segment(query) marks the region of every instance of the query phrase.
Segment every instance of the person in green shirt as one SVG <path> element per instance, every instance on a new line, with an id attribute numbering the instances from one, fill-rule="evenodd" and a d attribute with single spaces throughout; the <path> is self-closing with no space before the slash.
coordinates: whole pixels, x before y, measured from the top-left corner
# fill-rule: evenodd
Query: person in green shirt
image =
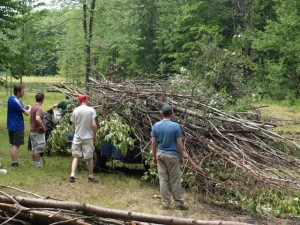
<path id="1" fill-rule="evenodd" d="M 70 99 L 69 98 L 67 95 L 65 100 L 62 100 L 55 104 L 50 108 L 54 109 L 57 108 L 62 110 L 63 115 L 67 112 L 68 108 L 68 105 L 72 103 L 72 100 Z"/>

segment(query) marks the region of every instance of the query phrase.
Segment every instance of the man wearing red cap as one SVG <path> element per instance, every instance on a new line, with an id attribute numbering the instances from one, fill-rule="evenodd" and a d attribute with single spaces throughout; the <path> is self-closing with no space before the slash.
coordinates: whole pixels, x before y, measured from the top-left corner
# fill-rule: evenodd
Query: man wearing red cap
<path id="1" fill-rule="evenodd" d="M 77 168 L 78 164 L 79 158 L 83 157 L 86 161 L 89 175 L 87 180 L 90 182 L 97 183 L 98 181 L 94 179 L 93 172 L 93 167 L 94 167 L 93 163 L 94 143 L 96 140 L 96 133 L 97 129 L 96 118 L 96 113 L 94 108 L 87 106 L 88 97 L 85 95 L 79 95 L 78 100 L 81 105 L 75 108 L 72 114 L 71 119 L 73 126 L 74 131 L 74 135 L 72 147 L 72 152 L 73 160 L 71 170 L 71 175 L 69 181 L 73 183 L 75 180 L 75 172 Z"/>

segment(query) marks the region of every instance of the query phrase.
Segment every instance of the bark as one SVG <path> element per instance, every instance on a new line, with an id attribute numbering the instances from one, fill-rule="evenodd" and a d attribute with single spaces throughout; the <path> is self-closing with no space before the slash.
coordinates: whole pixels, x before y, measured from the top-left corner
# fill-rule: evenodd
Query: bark
<path id="1" fill-rule="evenodd" d="M 83 6 L 83 25 L 85 42 L 86 60 L 86 83 L 88 83 L 89 79 L 89 78 L 91 75 L 91 70 L 92 72 L 91 65 L 91 43 L 93 35 L 94 14 L 94 10 L 96 5 L 96 0 L 93 0 L 91 1 L 90 10 L 88 10 L 87 3 L 88 2 L 84 1 Z M 89 17 L 89 24 L 88 21 L 88 15 Z"/>
<path id="2" fill-rule="evenodd" d="M 13 198 L 23 207 L 23 211 L 26 211 L 24 207 L 29 208 L 34 208 L 34 210 L 30 212 L 38 216 L 49 219 L 49 213 L 42 212 L 38 212 L 36 208 L 59 209 L 68 210 L 73 211 L 78 213 L 80 212 L 85 215 L 92 215 L 98 217 L 111 218 L 120 220 L 125 221 L 135 221 L 169 225 L 221 225 L 247 225 L 247 223 L 240 222 L 226 221 L 208 221 L 174 217 L 157 215 L 147 214 L 142 213 L 132 212 L 121 210 L 117 210 L 105 208 L 83 203 L 65 201 L 61 201 L 45 199 L 39 199 L 24 197 L 14 196 Z M 0 203 L 12 204 L 14 203 L 11 199 L 6 196 L 0 196 Z M 67 217 L 56 214 L 52 214 L 52 218 L 54 217 L 67 222 Z M 77 221 L 69 220 L 75 224 L 85 225 L 86 223 L 82 221 Z M 5 209 L 5 204 L 0 204 L 1 210 Z M 16 207 L 17 210 L 21 207 Z"/>

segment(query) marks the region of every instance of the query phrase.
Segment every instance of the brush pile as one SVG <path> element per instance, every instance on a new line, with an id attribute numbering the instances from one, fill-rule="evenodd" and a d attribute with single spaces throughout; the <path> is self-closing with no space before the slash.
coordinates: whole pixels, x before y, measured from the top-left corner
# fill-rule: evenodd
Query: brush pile
<path id="1" fill-rule="evenodd" d="M 205 103 L 207 100 L 203 99 L 203 95 L 196 94 L 195 90 L 190 95 L 180 89 L 174 91 L 170 88 L 162 88 L 173 86 L 167 81 L 151 81 L 147 80 L 122 83 L 114 83 L 102 82 L 91 79 L 87 87 L 89 98 L 89 104 L 95 108 L 103 117 L 108 116 L 113 112 L 124 118 L 133 127 L 134 135 L 143 151 L 150 151 L 150 132 L 153 124 L 161 119 L 159 111 L 163 103 L 169 103 L 173 108 L 175 115 L 172 120 L 180 124 L 184 135 L 184 148 L 186 155 L 185 173 L 199 175 L 197 180 L 198 184 L 207 189 L 224 186 L 224 184 L 236 185 L 240 180 L 255 182 L 272 187 L 294 190 L 300 190 L 299 159 L 293 156 L 293 152 L 300 151 L 299 143 L 269 130 L 276 125 L 261 121 L 258 111 L 244 112 L 239 113 L 224 111 Z M 58 90 L 63 93 L 74 98 L 83 91 L 61 84 Z"/>

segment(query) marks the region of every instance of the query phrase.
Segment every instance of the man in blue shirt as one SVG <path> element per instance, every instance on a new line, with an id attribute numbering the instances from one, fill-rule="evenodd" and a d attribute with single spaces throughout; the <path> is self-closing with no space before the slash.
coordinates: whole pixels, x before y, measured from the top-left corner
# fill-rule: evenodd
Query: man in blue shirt
<path id="1" fill-rule="evenodd" d="M 12 158 L 11 169 L 15 170 L 18 165 L 18 150 L 19 146 L 24 144 L 24 132 L 25 128 L 23 114 L 27 116 L 30 115 L 31 107 L 29 104 L 25 108 L 22 103 L 19 99 L 20 98 L 24 96 L 24 86 L 20 84 L 14 87 L 13 95 L 10 96 L 8 100 L 7 111 L 7 127 L 9 135 L 9 142 L 12 146 L 11 151 L 11 160 Z"/>
<path id="2" fill-rule="evenodd" d="M 173 114 L 173 110 L 171 106 L 167 104 L 164 104 L 161 110 L 162 120 L 154 124 L 151 134 L 151 138 L 153 158 L 153 163 L 157 165 L 158 169 L 160 188 L 160 192 L 162 200 L 162 209 L 170 209 L 171 195 L 173 196 L 175 209 L 183 210 L 187 210 L 189 208 L 184 204 L 184 200 L 182 196 L 181 176 L 180 169 L 180 165 L 183 161 L 183 153 L 182 132 L 180 126 L 176 123 L 170 120 L 170 119 Z"/>

